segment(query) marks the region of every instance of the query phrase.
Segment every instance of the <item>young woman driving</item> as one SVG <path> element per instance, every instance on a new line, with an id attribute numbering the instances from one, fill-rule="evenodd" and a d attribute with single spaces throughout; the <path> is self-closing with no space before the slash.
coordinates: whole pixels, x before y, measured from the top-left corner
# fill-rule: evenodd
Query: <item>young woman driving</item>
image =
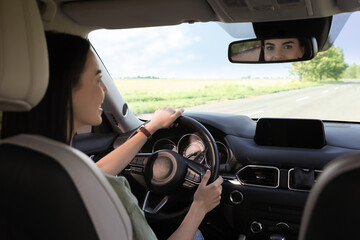
<path id="1" fill-rule="evenodd" d="M 90 49 L 89 41 L 76 36 L 61 33 L 47 32 L 46 35 L 48 48 L 50 71 L 50 77 L 48 89 L 42 101 L 29 112 L 4 112 L 3 117 L 2 138 L 22 133 L 42 135 L 71 145 L 74 134 L 83 125 L 101 125 L 102 104 L 107 90 L 101 79 L 101 72 L 94 54 Z M 137 204 L 137 199 L 132 195 L 125 177 L 114 177 L 124 169 L 147 141 L 145 134 L 139 133 L 101 159 L 96 164 L 105 174 L 125 206 L 132 222 L 134 239 L 156 239 L 155 235 L 147 223 L 143 213 Z M 220 177 L 212 183 L 207 185 L 210 175 L 208 170 L 194 195 L 193 201 L 187 214 L 180 226 L 170 237 L 170 239 L 193 239 L 205 214 L 218 205 L 220 201 L 223 181 Z M 152 134 L 162 128 L 169 128 L 184 111 L 165 107 L 156 111 L 151 120 L 145 127 Z"/>

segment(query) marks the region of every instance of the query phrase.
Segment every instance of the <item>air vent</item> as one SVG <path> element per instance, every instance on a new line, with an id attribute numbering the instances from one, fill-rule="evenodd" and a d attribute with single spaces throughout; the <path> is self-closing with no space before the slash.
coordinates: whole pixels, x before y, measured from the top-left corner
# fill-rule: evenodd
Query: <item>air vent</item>
<path id="1" fill-rule="evenodd" d="M 288 187 L 290 190 L 299 191 L 304 191 L 309 192 L 314 184 L 315 184 L 317 179 L 322 172 L 321 170 L 314 170 L 298 168 L 293 168 L 288 171 Z"/>
<path id="2" fill-rule="evenodd" d="M 248 165 L 239 170 L 236 175 L 238 179 L 242 184 L 247 185 L 264 187 L 273 188 L 277 188 L 279 185 L 279 177 L 280 173 L 279 169 L 275 167 L 265 166 L 252 165 Z"/>

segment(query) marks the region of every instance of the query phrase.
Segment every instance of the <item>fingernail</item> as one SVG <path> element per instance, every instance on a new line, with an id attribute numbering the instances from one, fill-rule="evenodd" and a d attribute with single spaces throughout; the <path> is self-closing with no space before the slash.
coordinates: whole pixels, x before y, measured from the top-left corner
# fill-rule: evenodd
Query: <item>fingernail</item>
<path id="1" fill-rule="evenodd" d="M 207 169 L 206 174 L 209 174 L 210 172 L 210 170 L 208 170 Z"/>

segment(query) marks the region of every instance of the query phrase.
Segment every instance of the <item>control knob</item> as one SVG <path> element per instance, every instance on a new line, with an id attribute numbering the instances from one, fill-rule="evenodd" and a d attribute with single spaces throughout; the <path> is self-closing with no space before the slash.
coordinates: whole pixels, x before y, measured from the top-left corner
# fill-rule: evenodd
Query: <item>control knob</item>
<path id="1" fill-rule="evenodd" d="M 253 221 L 250 226 L 250 229 L 252 233 L 257 233 L 261 232 L 263 228 L 261 223 L 256 221 Z"/>

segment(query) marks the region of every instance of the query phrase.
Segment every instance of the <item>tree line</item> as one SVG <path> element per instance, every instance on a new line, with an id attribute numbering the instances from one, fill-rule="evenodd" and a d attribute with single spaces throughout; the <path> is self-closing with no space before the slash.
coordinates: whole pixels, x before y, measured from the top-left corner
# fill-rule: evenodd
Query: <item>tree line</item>
<path id="1" fill-rule="evenodd" d="M 357 66 L 354 62 L 353 64 L 349 65 L 345 71 L 344 72 L 342 77 L 346 79 L 360 79 L 360 64 L 358 65 Z"/>
<path id="2" fill-rule="evenodd" d="M 360 79 L 360 65 L 353 64 L 349 66 L 345 63 L 343 50 L 337 47 L 331 47 L 326 51 L 318 53 L 313 59 L 309 61 L 299 62 L 294 62 L 291 67 L 290 74 L 293 75 L 298 76 L 300 80 L 316 81 L 331 80 L 335 80 L 337 81 L 344 78 L 347 79 Z"/>

